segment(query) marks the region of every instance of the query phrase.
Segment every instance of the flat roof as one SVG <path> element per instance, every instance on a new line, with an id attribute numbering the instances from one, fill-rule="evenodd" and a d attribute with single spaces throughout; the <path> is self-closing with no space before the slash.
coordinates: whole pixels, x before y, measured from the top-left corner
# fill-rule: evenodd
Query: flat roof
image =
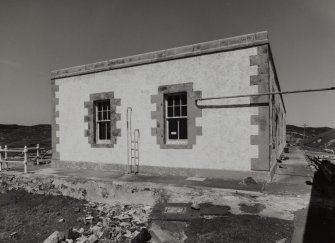
<path id="1" fill-rule="evenodd" d="M 106 71 L 116 69 L 147 64 L 183 58 L 219 52 L 251 47 L 269 43 L 267 31 L 263 31 L 234 37 L 227 38 L 206 42 L 168 49 L 131 56 L 114 59 L 83 65 L 67 68 L 56 70 L 51 72 L 51 79 L 58 79 L 86 74 Z"/>

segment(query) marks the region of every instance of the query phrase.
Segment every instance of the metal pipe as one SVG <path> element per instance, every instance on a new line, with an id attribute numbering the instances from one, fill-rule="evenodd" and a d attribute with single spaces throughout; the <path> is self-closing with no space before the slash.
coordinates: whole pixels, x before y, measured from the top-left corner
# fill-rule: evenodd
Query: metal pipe
<path id="1" fill-rule="evenodd" d="M 277 92 L 273 92 L 258 94 L 250 94 L 240 95 L 226 96 L 216 97 L 200 98 L 196 99 L 196 103 L 199 101 L 210 100 L 225 99 L 234 98 L 249 97 L 253 97 L 269 95 L 284 94 L 299 93 L 314 92 L 325 91 L 329 91 L 334 90 L 335 92 L 335 87 L 329 87 L 331 88 L 313 89 L 303 90 L 289 91 Z"/>
<path id="2" fill-rule="evenodd" d="M 132 109 L 133 108 L 129 107 L 127 109 L 127 169 L 128 173 L 131 173 L 132 171 L 131 165 L 131 161 L 129 153 L 131 153 L 131 150 L 129 148 L 131 147 L 131 143 L 130 145 L 132 139 L 131 128 L 131 115 Z"/>

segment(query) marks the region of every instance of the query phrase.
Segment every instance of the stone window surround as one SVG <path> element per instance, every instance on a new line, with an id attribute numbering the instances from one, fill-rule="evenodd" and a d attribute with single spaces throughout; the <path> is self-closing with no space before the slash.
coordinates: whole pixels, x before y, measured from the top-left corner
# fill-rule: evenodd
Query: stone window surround
<path id="1" fill-rule="evenodd" d="M 157 137 L 157 143 L 161 149 L 192 149 L 193 145 L 196 144 L 196 136 L 202 136 L 202 127 L 196 125 L 196 118 L 202 116 L 202 110 L 197 107 L 195 103 L 195 100 L 202 97 L 201 91 L 193 91 L 193 84 L 191 81 L 190 83 L 186 83 L 167 85 L 163 85 L 158 87 L 158 95 L 151 95 L 151 103 L 156 103 L 156 111 L 151 111 L 151 119 L 156 119 L 156 127 L 151 129 L 151 135 Z M 187 92 L 187 100 L 188 122 L 188 137 L 187 144 L 166 144 L 165 122 L 165 118 L 164 99 L 165 94 L 174 93 L 179 93 L 182 92 Z"/>
<path id="2" fill-rule="evenodd" d="M 121 115 L 118 113 L 116 113 L 116 106 L 121 106 L 121 99 L 114 99 L 114 92 L 110 91 L 112 92 L 107 92 L 90 94 L 90 101 L 84 103 L 84 106 L 87 110 L 88 115 L 84 116 L 84 122 L 87 122 L 89 128 L 84 132 L 85 137 L 88 137 L 88 141 L 92 148 L 113 148 L 117 141 L 117 136 L 121 136 L 121 129 L 116 128 L 116 122 L 121 120 Z M 95 119 L 94 103 L 99 100 L 110 100 L 111 124 L 111 136 L 110 143 L 96 143 L 96 131 L 95 126 L 96 126 L 95 122 L 96 118 Z"/>

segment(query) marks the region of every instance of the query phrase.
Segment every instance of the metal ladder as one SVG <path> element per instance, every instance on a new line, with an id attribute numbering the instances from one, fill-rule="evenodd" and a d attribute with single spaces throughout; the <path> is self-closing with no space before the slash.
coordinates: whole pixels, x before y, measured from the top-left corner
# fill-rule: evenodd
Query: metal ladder
<path id="1" fill-rule="evenodd" d="M 132 134 L 131 118 L 132 112 L 132 108 L 128 106 L 127 111 L 127 172 L 130 173 L 138 174 L 139 172 L 139 145 L 140 133 L 139 129 L 135 129 L 133 133 Z"/>

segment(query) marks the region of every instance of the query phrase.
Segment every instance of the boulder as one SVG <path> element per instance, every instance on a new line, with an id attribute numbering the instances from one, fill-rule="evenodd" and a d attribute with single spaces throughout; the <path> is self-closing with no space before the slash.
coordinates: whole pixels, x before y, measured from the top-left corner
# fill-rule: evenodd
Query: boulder
<path id="1" fill-rule="evenodd" d="M 134 237 L 131 241 L 131 243 L 144 243 L 148 242 L 151 238 L 151 235 L 150 234 L 146 228 L 142 228 L 141 232 Z"/>
<path id="2" fill-rule="evenodd" d="M 65 236 L 64 232 L 63 232 L 56 231 L 52 233 L 47 239 L 42 242 L 44 243 L 58 243 L 65 240 Z"/>

